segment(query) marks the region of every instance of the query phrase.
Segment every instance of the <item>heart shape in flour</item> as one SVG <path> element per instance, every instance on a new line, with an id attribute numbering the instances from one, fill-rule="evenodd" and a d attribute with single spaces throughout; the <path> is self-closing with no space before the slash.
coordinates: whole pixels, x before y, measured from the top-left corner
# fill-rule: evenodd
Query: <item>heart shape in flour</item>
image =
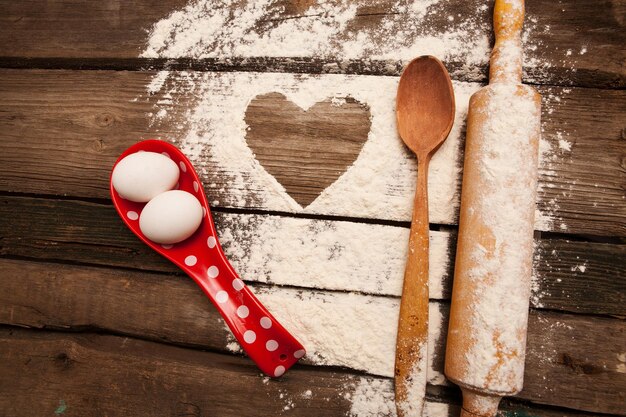
<path id="1" fill-rule="evenodd" d="M 248 145 L 261 165 L 283 185 L 289 195 L 304 208 L 311 203 L 329 186 L 336 181 L 357 158 L 368 136 L 371 124 L 369 107 L 350 97 L 328 99 L 317 103 L 305 111 L 278 92 L 256 96 L 246 108 L 245 121 L 248 126 L 246 140 Z"/>

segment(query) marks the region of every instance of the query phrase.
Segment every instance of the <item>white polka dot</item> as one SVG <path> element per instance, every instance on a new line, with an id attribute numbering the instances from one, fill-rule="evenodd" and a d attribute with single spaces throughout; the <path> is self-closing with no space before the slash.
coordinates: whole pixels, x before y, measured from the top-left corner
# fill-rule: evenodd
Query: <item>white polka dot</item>
<path id="1" fill-rule="evenodd" d="M 188 266 L 193 266 L 197 263 L 197 259 L 195 256 L 191 255 L 190 255 L 185 258 L 184 263 Z"/>
<path id="2" fill-rule="evenodd" d="M 278 350 L 278 342 L 277 342 L 274 340 L 268 340 L 266 343 L 266 349 L 271 352 L 276 350 L 277 348 Z"/>
<path id="3" fill-rule="evenodd" d="M 296 351 L 295 351 L 293 355 L 296 359 L 298 359 L 302 358 L 305 354 L 305 350 L 301 349 Z"/>
<path id="4" fill-rule="evenodd" d="M 182 172 L 186 172 L 187 170 L 186 166 L 182 160 L 179 164 L 180 168 Z"/>
<path id="5" fill-rule="evenodd" d="M 128 211 L 127 213 L 127 217 L 131 220 L 137 220 L 139 217 L 138 213 L 134 211 Z"/>
<path id="6" fill-rule="evenodd" d="M 215 266 L 210 266 L 207 271 L 207 274 L 209 278 L 215 278 L 219 275 L 219 271 L 217 267 Z"/>
<path id="7" fill-rule="evenodd" d="M 221 304 L 226 302 L 227 301 L 229 297 L 227 292 L 222 290 L 217 292 L 215 297 L 217 302 Z"/>
<path id="8" fill-rule="evenodd" d="M 237 316 L 241 318 L 245 318 L 248 317 L 249 313 L 249 310 L 247 306 L 243 305 L 242 305 L 238 307 L 236 312 Z"/>
<path id="9" fill-rule="evenodd" d="M 206 210 L 203 206 L 202 209 L 203 213 L 203 217 L 207 216 L 206 215 Z"/>
<path id="10" fill-rule="evenodd" d="M 233 287 L 236 291 L 240 291 L 244 286 L 244 284 L 242 280 L 238 278 L 236 278 L 232 281 L 232 285 Z"/>
<path id="11" fill-rule="evenodd" d="M 166 152 L 162 152 L 161 154 L 171 159 L 170 155 Z"/>
<path id="12" fill-rule="evenodd" d="M 278 366 L 275 368 L 274 375 L 276 377 L 278 377 L 282 376 L 285 372 L 285 367 L 283 366 Z"/>
<path id="13" fill-rule="evenodd" d="M 255 332 L 251 330 L 247 330 L 244 334 L 243 337 L 245 342 L 250 344 L 254 342 L 256 339 L 256 334 Z"/>
<path id="14" fill-rule="evenodd" d="M 260 320 L 260 324 L 264 329 L 268 329 L 271 328 L 272 324 L 271 320 L 267 317 L 262 317 Z"/>
<path id="15" fill-rule="evenodd" d="M 175 245 L 171 244 L 162 244 L 161 246 L 165 249 L 170 249 Z"/>
<path id="16" fill-rule="evenodd" d="M 138 150 L 137 154 L 138 153 L 141 153 L 146 151 L 144 150 Z"/>
<path id="17" fill-rule="evenodd" d="M 209 248 L 213 248 L 215 247 L 217 242 L 214 236 L 210 236 L 207 240 L 207 244 Z"/>
<path id="18" fill-rule="evenodd" d="M 193 187 L 195 192 L 198 192 L 199 188 L 199 186 L 197 182 L 195 180 L 193 183 Z"/>

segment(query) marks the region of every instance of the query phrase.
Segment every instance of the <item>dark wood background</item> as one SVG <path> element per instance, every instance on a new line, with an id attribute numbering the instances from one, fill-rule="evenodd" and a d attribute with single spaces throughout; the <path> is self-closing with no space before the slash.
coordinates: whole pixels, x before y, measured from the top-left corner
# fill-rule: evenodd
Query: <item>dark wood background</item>
<path id="1" fill-rule="evenodd" d="M 188 3 L 184 0 L 108 0 L 88 2 L 61 0 L 0 0 L 0 416 L 103 416 L 128 415 L 229 416 L 349 416 L 350 394 L 359 378 L 371 378 L 389 395 L 391 379 L 346 367 L 320 366 L 305 360 L 281 379 L 266 381 L 248 358 L 231 353 L 226 347 L 230 339 L 215 310 L 190 280 L 138 241 L 119 221 L 108 197 L 108 173 L 117 156 L 135 141 L 156 136 L 145 115 L 152 109 L 146 102 L 134 102 L 158 69 L 234 72 L 249 71 L 319 74 L 331 72 L 398 76 L 402 62 L 350 60 L 337 67 L 333 58 L 175 59 L 140 59 L 150 25 Z M 544 133 L 548 138 L 565 125 L 576 145 L 569 158 L 541 174 L 540 209 L 559 197 L 558 215 L 567 227 L 566 234 L 558 228 L 537 233 L 539 302 L 532 301 L 524 392 L 502 404 L 503 416 L 626 415 L 625 271 L 626 267 L 626 141 L 625 0 L 527 1 L 528 14 L 553 30 L 535 35 L 545 48 L 527 53 L 550 63 L 549 69 L 525 71 L 525 81 L 535 85 L 545 97 L 567 88 L 571 90 L 553 114 L 544 114 Z M 245 116 L 259 127 L 249 139 L 266 166 L 291 145 L 287 142 L 279 149 L 263 149 L 277 109 L 291 116 L 298 131 L 293 144 L 309 134 L 311 141 L 324 134 L 310 130 L 319 114 L 362 123 L 366 108 L 354 103 L 339 108 L 321 102 L 313 112 L 302 112 L 277 94 L 257 98 Z M 251 228 L 270 215 L 307 221 L 352 222 L 408 229 L 408 222 L 283 213 L 251 203 L 241 209 L 228 204 L 229 191 L 208 191 L 210 198 L 224 202 L 213 207 L 217 229 L 236 228 L 241 218 Z M 340 153 L 319 181 L 289 180 L 299 170 L 277 164 L 273 171 L 297 201 L 307 205 L 344 169 L 361 144 L 347 137 Z M 450 384 L 428 385 L 430 409 L 458 415 L 459 392 Z M 486 67 L 468 77 L 461 72 L 462 62 L 446 62 L 455 81 L 486 81 Z M 450 267 L 441 278 L 444 290 L 430 301 L 445 314 L 449 305 Z M 368 26 L 368 15 L 388 12 L 389 2 L 357 2 L 364 11 L 359 24 Z M 590 52 L 577 58 L 574 71 L 563 63 L 563 51 L 578 46 L 583 38 Z M 451 255 L 454 251 L 455 221 L 432 227 L 444 235 Z M 303 5 L 297 0 L 284 0 L 284 17 L 297 16 Z M 281 289 L 280 285 L 246 281 L 254 290 Z M 451 10 L 463 9 L 463 0 L 451 0 L 444 5 Z M 397 294 L 382 291 L 375 296 L 395 302 Z M 588 261 L 584 275 L 575 269 L 581 258 Z M 165 138 L 175 127 L 161 126 L 158 134 Z M 314 288 L 323 291 L 366 291 L 347 287 L 343 289 Z M 287 410 L 284 397 L 293 403 Z"/>

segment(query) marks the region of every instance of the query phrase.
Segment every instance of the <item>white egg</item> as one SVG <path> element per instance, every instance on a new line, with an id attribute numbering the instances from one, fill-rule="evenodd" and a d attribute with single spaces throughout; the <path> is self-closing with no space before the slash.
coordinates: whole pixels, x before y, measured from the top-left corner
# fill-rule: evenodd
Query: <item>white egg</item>
<path id="1" fill-rule="evenodd" d="M 176 163 L 166 156 L 159 153 L 149 152 L 138 152 L 127 156 L 120 161 L 115 167 L 112 174 L 112 184 L 116 191 L 125 199 L 135 202 L 147 202 L 159 194 L 174 188 L 179 178 L 179 169 Z"/>
<path id="2" fill-rule="evenodd" d="M 142 210 L 139 220 L 139 225 L 142 232 L 147 238 L 156 243 L 165 244 L 171 244 L 180 242 L 190 237 L 198 228 L 202 222 L 203 212 L 201 204 L 196 197 L 186 191 L 176 190 L 161 193 L 149 201 Z"/>

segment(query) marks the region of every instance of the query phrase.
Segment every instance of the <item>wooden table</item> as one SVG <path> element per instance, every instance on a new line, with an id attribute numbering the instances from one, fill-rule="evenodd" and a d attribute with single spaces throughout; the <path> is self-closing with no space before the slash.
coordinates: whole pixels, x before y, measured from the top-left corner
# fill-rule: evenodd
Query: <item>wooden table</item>
<path id="1" fill-rule="evenodd" d="M 392 415 L 392 384 L 387 356 L 364 364 L 365 355 L 377 358 L 376 347 L 393 343 L 393 325 L 402 274 L 412 183 L 400 178 L 371 186 L 379 205 L 352 203 L 365 183 L 354 184 L 357 193 L 332 192 L 334 181 L 352 164 L 376 164 L 365 150 L 386 135 L 390 147 L 394 147 L 394 124 L 380 115 L 381 103 L 366 98 L 391 94 L 404 62 L 398 59 L 348 59 L 339 55 L 284 57 L 141 58 L 151 25 L 186 5 L 184 0 L 20 1 L 0 0 L 0 389 L 0 416 L 101 416 L 124 415 L 233 416 L 357 416 L 359 400 L 383 404 L 372 415 Z M 626 141 L 625 0 L 527 1 L 528 21 L 538 28 L 529 35 L 538 48 L 527 48 L 528 60 L 544 64 L 525 68 L 525 82 L 535 84 L 544 97 L 543 142 L 554 152 L 542 162 L 537 210 L 549 221 L 538 222 L 535 281 L 531 303 L 525 390 L 501 406 L 505 416 L 626 415 L 625 269 L 626 265 Z M 239 168 L 202 153 L 196 158 L 226 252 L 243 277 L 277 315 L 294 324 L 280 299 L 300 297 L 303 311 L 319 310 L 320 319 L 342 328 L 341 315 L 361 314 L 365 335 L 372 319 L 386 311 L 380 338 L 335 341 L 357 346 L 351 358 L 340 358 L 323 345 L 308 346 L 310 356 L 277 381 L 264 378 L 250 360 L 233 350 L 232 338 L 217 313 L 191 281 L 134 237 L 117 217 L 108 195 L 108 172 L 118 155 L 137 140 L 158 137 L 184 145 L 190 126 L 186 123 L 202 95 L 182 93 L 165 119 L 155 115 L 171 84 L 182 86 L 182 70 L 198 85 L 218 79 L 207 93 L 215 105 L 227 103 L 233 88 L 245 100 L 248 82 L 250 106 L 234 121 L 251 127 L 244 138 L 263 168 L 244 152 Z M 431 303 L 434 354 L 428 390 L 428 415 L 458 415 L 459 391 L 442 378 L 445 325 L 451 285 L 459 175 L 453 176 L 451 200 L 441 198 L 448 188 L 434 185 L 433 246 L 444 256 L 434 261 Z M 487 79 L 484 62 L 468 72 L 464 60 L 447 59 L 462 108 L 469 92 Z M 387 15 L 404 16 L 390 0 L 356 2 L 355 30 L 366 31 Z M 440 5 L 434 29 L 443 32 L 444 18 L 471 14 L 483 2 L 451 0 Z M 281 21 L 304 17 L 311 2 L 283 0 L 264 21 Z M 320 102 L 304 111 L 279 92 L 299 90 L 308 81 Z M 463 119 L 457 120 L 458 140 L 440 163 L 441 169 L 459 167 Z M 146 87 L 163 70 L 169 70 L 166 86 L 148 94 Z M 398 171 L 414 175 L 410 154 L 402 150 Z M 379 244 L 393 249 L 386 260 L 362 255 L 364 251 L 376 252 Z M 323 95 L 363 85 L 337 102 Z M 253 82 L 276 83 L 263 94 L 257 94 Z M 220 135 L 228 129 L 214 120 L 209 128 Z M 285 271 L 291 256 L 298 256 L 298 269 Z M 336 279 L 318 276 L 326 264 Z M 477 17 L 489 28 L 488 10 Z M 303 151 L 320 156 L 299 161 Z M 262 183 L 251 172 L 266 172 Z M 306 328 L 291 328 L 306 339 Z M 294 232 L 287 242 L 280 230 Z"/>

